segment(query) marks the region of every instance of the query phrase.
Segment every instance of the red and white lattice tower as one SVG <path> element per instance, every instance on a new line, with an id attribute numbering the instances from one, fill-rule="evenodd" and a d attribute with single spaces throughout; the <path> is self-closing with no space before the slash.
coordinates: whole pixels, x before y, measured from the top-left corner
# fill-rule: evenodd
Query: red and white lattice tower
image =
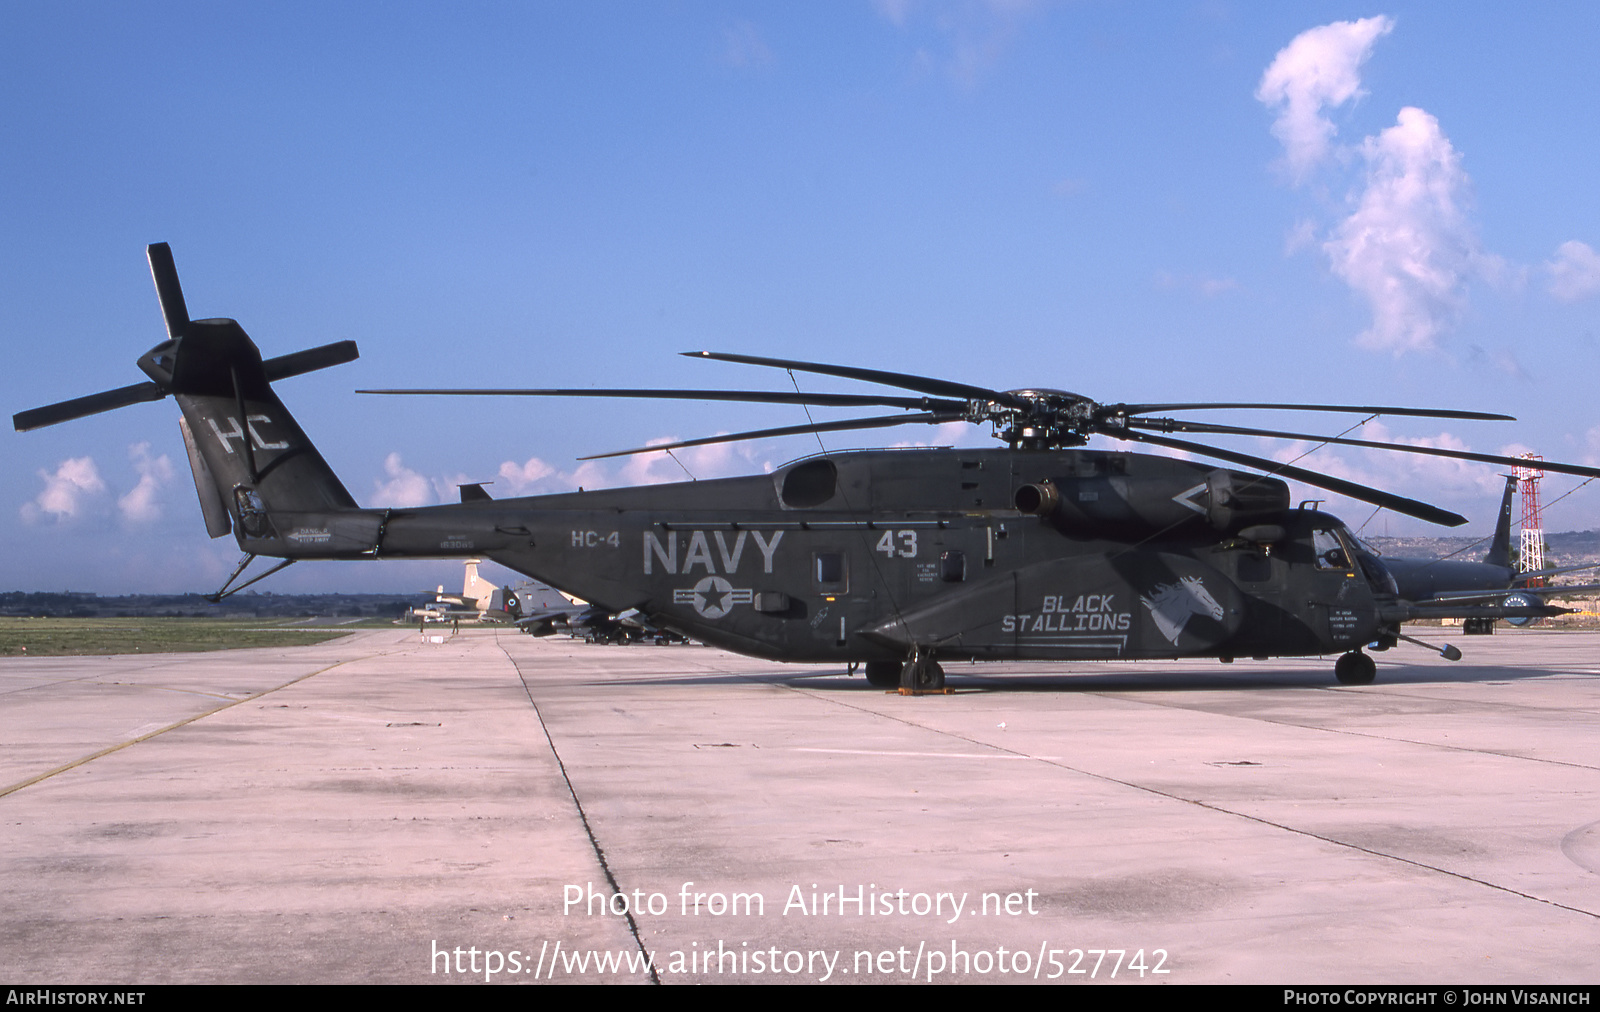
<path id="1" fill-rule="evenodd" d="M 1542 516 L 1537 483 L 1544 473 L 1530 462 L 1543 460 L 1542 456 L 1528 453 L 1521 456 L 1531 463 L 1516 468 L 1522 502 L 1521 534 L 1518 572 L 1532 572 L 1545 568 Z M 1546 582 L 1541 576 L 1527 580 L 1527 586 L 1543 586 Z"/>

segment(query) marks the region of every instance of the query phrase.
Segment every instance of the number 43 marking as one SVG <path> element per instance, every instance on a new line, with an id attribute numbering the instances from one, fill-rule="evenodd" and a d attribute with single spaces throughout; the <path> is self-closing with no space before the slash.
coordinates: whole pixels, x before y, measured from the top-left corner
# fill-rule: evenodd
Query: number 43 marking
<path id="1" fill-rule="evenodd" d="M 875 551 L 881 552 L 888 557 L 914 558 L 917 554 L 917 533 L 913 530 L 903 530 L 899 531 L 885 531 L 875 547 Z M 899 545 L 895 544 L 898 538 Z"/>

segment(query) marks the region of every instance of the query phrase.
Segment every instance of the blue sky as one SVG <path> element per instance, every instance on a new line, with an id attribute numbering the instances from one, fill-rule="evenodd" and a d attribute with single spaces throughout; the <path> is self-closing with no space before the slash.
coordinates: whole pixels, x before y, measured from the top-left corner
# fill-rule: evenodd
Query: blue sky
<path id="1" fill-rule="evenodd" d="M 1367 435 L 1600 463 L 1600 320 L 1600 119 L 1593 114 L 1600 8 L 1573 4 L 959 3 L 850 3 L 180 4 L 12 4 L 0 9 L 0 182 L 0 326 L 9 353 L 0 386 L 8 412 L 142 380 L 133 361 L 164 335 L 142 252 L 147 242 L 171 242 L 193 316 L 234 316 L 269 356 L 346 338 L 360 343 L 359 362 L 281 383 L 280 393 L 359 500 L 374 506 L 445 501 L 459 480 L 492 480 L 496 496 L 684 477 L 665 457 L 581 468 L 575 457 L 650 441 L 804 422 L 797 409 L 777 406 L 370 398 L 352 390 L 386 386 L 773 386 L 787 376 L 675 356 L 699 348 L 814 359 L 949 377 L 995 387 L 1053 386 L 1103 400 L 1305 400 L 1463 407 L 1516 414 L 1517 424 L 1379 420 Z M 154 403 L 0 440 L 0 588 L 117 592 L 212 589 L 238 558 L 232 541 L 205 538 L 171 403 Z M 1300 462 L 1457 509 L 1487 532 L 1497 501 L 1497 468 L 1343 450 Z M 459 579 L 459 563 L 299 565 L 262 586 L 278 590 L 413 590 Z M 815 440 L 794 439 L 680 454 L 697 477 L 755 472 L 817 449 Z M 904 441 L 986 445 L 987 433 L 908 429 L 826 440 L 830 449 Z M 1549 510 L 1552 530 L 1600 527 L 1600 481 Z M 1372 533 L 1428 533 L 1427 525 L 1341 501 L 1329 507 Z M 1227 421 L 1332 433 L 1316 416 L 1232 415 Z M 1234 439 L 1237 449 L 1287 459 L 1306 448 Z M 1578 483 L 1548 478 L 1547 502 Z"/>

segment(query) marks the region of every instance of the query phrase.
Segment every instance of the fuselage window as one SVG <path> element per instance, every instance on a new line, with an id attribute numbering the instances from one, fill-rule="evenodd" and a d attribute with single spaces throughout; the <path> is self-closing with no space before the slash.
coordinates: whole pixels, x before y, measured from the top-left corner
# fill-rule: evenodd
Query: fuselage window
<path id="1" fill-rule="evenodd" d="M 819 551 L 814 554 L 813 572 L 817 590 L 831 592 L 839 592 L 847 589 L 847 568 L 843 552 Z"/>

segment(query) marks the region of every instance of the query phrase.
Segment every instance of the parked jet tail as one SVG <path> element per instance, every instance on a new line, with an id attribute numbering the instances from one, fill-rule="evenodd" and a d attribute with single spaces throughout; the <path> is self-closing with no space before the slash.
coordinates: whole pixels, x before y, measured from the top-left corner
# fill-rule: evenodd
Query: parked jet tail
<path id="1" fill-rule="evenodd" d="M 1516 475 L 1507 475 L 1500 511 L 1490 548 L 1483 561 L 1485 564 L 1510 568 L 1511 564 L 1510 539 L 1510 529 L 1513 507 L 1513 499 L 1518 481 Z"/>

